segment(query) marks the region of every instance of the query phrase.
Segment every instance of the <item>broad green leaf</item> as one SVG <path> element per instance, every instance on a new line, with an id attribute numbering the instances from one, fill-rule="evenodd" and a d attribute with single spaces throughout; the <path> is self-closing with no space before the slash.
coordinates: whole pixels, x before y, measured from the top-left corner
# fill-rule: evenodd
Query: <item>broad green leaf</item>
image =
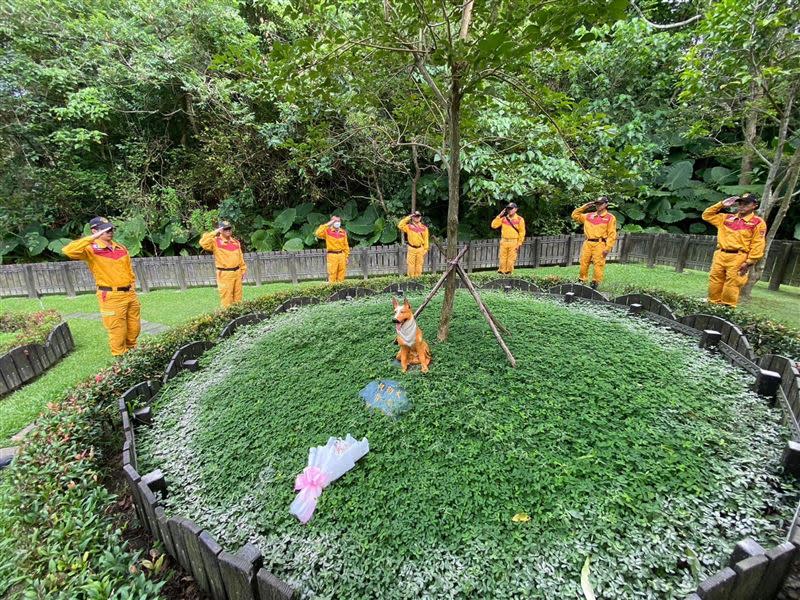
<path id="1" fill-rule="evenodd" d="M 760 196 L 763 192 L 764 186 L 757 184 L 751 185 L 739 185 L 721 186 L 720 190 L 729 196 L 734 195 L 741 195 L 747 192 L 750 192 Z"/>
<path id="2" fill-rule="evenodd" d="M 274 226 L 280 233 L 285 233 L 290 230 L 296 218 L 296 209 L 293 207 L 283 210 L 280 214 L 278 214 L 274 220 Z"/>
<path id="3" fill-rule="evenodd" d="M 735 174 L 729 169 L 720 166 L 716 166 L 707 171 L 711 182 L 718 184 L 718 185 L 731 184 L 736 180 Z"/>
<path id="4" fill-rule="evenodd" d="M 251 233 L 251 242 L 255 251 L 266 252 L 274 249 L 274 236 L 271 231 L 261 229 Z"/>
<path id="5" fill-rule="evenodd" d="M 385 226 L 382 232 L 380 238 L 380 244 L 390 244 L 396 241 L 398 237 L 399 231 L 395 225 Z"/>
<path id="6" fill-rule="evenodd" d="M 286 241 L 282 249 L 284 251 L 299 251 L 303 250 L 305 246 L 302 238 L 298 237 L 294 237 Z"/>
<path id="7" fill-rule="evenodd" d="M 315 228 L 319 227 L 320 224 L 326 223 L 330 218 L 320 213 L 312 212 L 307 215 L 307 222 Z"/>
<path id="8" fill-rule="evenodd" d="M 48 250 L 58 254 L 60 253 L 62 248 L 72 240 L 65 238 L 59 238 L 49 242 L 47 246 Z"/>
<path id="9" fill-rule="evenodd" d="M 0 256 L 8 254 L 14 250 L 19 244 L 19 240 L 15 238 L 2 238 L 0 241 Z"/>
<path id="10" fill-rule="evenodd" d="M 36 232 L 31 232 L 24 235 L 24 243 L 30 255 L 35 256 L 39 254 L 48 246 L 48 242 L 47 238 Z"/>
<path id="11" fill-rule="evenodd" d="M 700 222 L 696 222 L 691 224 L 689 228 L 689 232 L 693 234 L 703 234 L 707 232 L 707 227 L 705 223 Z"/>
<path id="12" fill-rule="evenodd" d="M 335 214 L 345 221 L 349 221 L 355 218 L 358 212 L 357 206 L 355 200 L 350 200 L 341 208 L 336 210 Z M 327 221 L 328 219 L 324 220 Z"/>
<path id="13" fill-rule="evenodd" d="M 313 210 L 313 204 L 308 202 L 297 205 L 295 208 L 296 214 L 295 221 L 300 221 L 306 218 L 309 213 Z"/>
<path id="14" fill-rule="evenodd" d="M 625 205 L 621 210 L 628 218 L 632 220 L 639 221 L 645 218 L 645 214 L 643 210 L 639 206 L 635 205 Z"/>
<path id="15" fill-rule="evenodd" d="M 671 190 L 675 190 L 683 188 L 687 186 L 693 172 L 693 167 L 694 161 L 688 160 L 683 160 L 670 165 L 666 172 L 665 185 Z"/>

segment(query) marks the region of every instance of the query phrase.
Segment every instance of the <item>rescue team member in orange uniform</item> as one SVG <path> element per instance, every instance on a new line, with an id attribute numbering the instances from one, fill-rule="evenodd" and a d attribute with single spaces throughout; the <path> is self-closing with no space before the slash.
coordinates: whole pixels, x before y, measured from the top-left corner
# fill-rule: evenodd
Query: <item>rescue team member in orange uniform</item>
<path id="1" fill-rule="evenodd" d="M 503 274 L 509 274 L 513 273 L 519 250 L 524 241 L 525 235 L 525 223 L 523 218 L 517 214 L 517 205 L 512 202 L 507 205 L 503 210 L 491 223 L 491 228 L 496 229 L 501 229 L 501 237 L 499 249 L 499 266 L 498 271 Z"/>
<path id="2" fill-rule="evenodd" d="M 614 246 L 617 236 L 615 216 L 607 211 L 609 199 L 605 196 L 601 196 L 594 202 L 587 203 L 575 209 L 570 217 L 575 221 L 582 224 L 586 238 L 583 244 L 580 259 L 579 281 L 585 285 L 588 280 L 589 266 L 594 263 L 594 269 L 591 287 L 595 290 L 603 280 L 607 255 Z M 595 209 L 592 213 L 585 214 L 591 208 Z"/>
<path id="3" fill-rule="evenodd" d="M 324 239 L 326 243 L 327 257 L 327 268 L 330 284 L 344 280 L 346 275 L 346 267 L 350 251 L 346 232 L 341 223 L 341 219 L 334 214 L 329 221 L 319 226 L 315 232 L 315 236 L 320 239 Z"/>
<path id="4" fill-rule="evenodd" d="M 242 284 L 247 268 L 243 255 L 240 242 L 233 238 L 231 224 L 227 221 L 220 221 L 216 230 L 202 234 L 199 245 L 205 250 L 213 253 L 215 261 L 218 290 L 221 306 L 224 308 L 242 300 L 243 291 Z"/>
<path id="5" fill-rule="evenodd" d="M 767 228 L 764 220 L 754 214 L 759 201 L 754 195 L 747 193 L 740 197 L 730 197 L 707 208 L 701 217 L 718 229 L 717 248 L 714 254 L 709 277 L 708 299 L 710 303 L 727 305 L 733 307 L 737 305 L 741 287 L 747 283 L 749 268 L 758 262 L 764 255 Z M 738 210 L 736 214 L 722 213 L 723 209 L 731 206 L 738 201 Z"/>
<path id="6" fill-rule="evenodd" d="M 92 234 L 69 243 L 62 248 L 62 253 L 70 259 L 85 261 L 94 277 L 97 288 L 97 294 L 103 325 L 108 332 L 111 352 L 113 356 L 120 356 L 136 346 L 141 327 L 140 318 L 140 304 L 135 291 L 135 279 L 130 256 L 126 248 L 113 240 L 114 228 L 113 224 L 103 217 L 94 217 L 89 224 Z"/>
<path id="7" fill-rule="evenodd" d="M 411 215 L 404 218 L 397 225 L 400 230 L 406 234 L 408 247 L 407 258 L 407 277 L 419 277 L 422 273 L 425 256 L 429 250 L 429 232 L 427 226 L 422 223 L 422 215 L 419 211 L 415 211 Z"/>

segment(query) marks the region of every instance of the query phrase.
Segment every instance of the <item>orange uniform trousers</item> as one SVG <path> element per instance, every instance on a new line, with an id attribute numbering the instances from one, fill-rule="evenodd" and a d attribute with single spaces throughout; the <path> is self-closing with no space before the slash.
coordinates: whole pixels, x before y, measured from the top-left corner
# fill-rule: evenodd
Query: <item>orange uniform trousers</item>
<path id="1" fill-rule="evenodd" d="M 599 283 L 603 281 L 606 258 L 603 254 L 606 248 L 606 242 L 602 241 L 591 242 L 587 240 L 583 244 L 580 257 L 579 281 L 586 283 L 588 278 L 590 264 L 594 264 L 594 269 L 592 281 Z"/>
<path id="2" fill-rule="evenodd" d="M 234 271 L 228 271 L 217 269 L 216 274 L 217 283 L 221 306 L 225 308 L 234 303 L 242 301 L 243 294 L 242 281 L 243 274 L 241 268 Z"/>
<path id="3" fill-rule="evenodd" d="M 97 293 L 103 325 L 108 333 L 110 350 L 113 356 L 120 356 L 136 346 L 141 327 L 140 318 L 140 303 L 134 290 L 126 291 L 98 291 Z"/>
<path id="4" fill-rule="evenodd" d="M 499 246 L 499 267 L 498 269 L 500 273 L 509 274 L 513 273 L 514 267 L 518 256 L 519 242 L 517 239 L 509 239 L 501 238 Z"/>
<path id="5" fill-rule="evenodd" d="M 343 252 L 329 252 L 327 254 L 327 268 L 329 283 L 334 283 L 344 281 L 346 275 L 347 255 Z"/>
<path id="6" fill-rule="evenodd" d="M 409 245 L 407 247 L 407 277 L 418 277 L 422 275 L 424 260 L 426 254 L 426 250 L 424 246 L 416 248 Z"/>
<path id="7" fill-rule="evenodd" d="M 739 276 L 738 269 L 747 258 L 747 252 L 724 252 L 718 249 L 714 254 L 709 277 L 708 299 L 710 303 L 721 304 L 736 308 L 741 288 L 748 282 L 748 275 Z"/>

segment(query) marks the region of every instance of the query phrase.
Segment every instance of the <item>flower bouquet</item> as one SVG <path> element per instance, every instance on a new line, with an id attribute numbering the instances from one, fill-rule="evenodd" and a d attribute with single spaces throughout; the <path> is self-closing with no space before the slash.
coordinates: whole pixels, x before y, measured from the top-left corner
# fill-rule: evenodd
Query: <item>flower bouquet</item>
<path id="1" fill-rule="evenodd" d="M 344 439 L 331 437 L 325 446 L 310 447 L 309 453 L 308 466 L 297 476 L 294 489 L 300 492 L 290 506 L 290 512 L 298 518 L 304 524 L 309 521 L 316 507 L 317 500 L 324 488 L 354 467 L 356 462 L 369 451 L 369 443 L 365 437 L 360 442 L 348 434 Z"/>

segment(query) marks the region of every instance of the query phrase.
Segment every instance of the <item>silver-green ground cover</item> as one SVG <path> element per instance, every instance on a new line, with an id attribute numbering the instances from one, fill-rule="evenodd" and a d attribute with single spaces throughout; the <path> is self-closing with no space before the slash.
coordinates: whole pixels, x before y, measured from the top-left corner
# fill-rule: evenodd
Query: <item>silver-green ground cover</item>
<path id="1" fill-rule="evenodd" d="M 231 550 L 250 540 L 261 548 L 268 568 L 309 597 L 370 598 L 447 597 L 451 596 L 578 598 L 581 564 L 591 556 L 591 579 L 597 593 L 603 597 L 678 598 L 723 564 L 736 541 L 749 535 L 768 545 L 782 540 L 784 521 L 791 517 L 795 492 L 780 474 L 779 457 L 785 434 L 778 412 L 748 390 L 749 377 L 696 348 L 695 341 L 626 316 L 624 310 L 580 304 L 569 306 L 521 295 L 484 292 L 487 303 L 512 333 L 508 340 L 519 366 L 510 369 L 471 299 L 459 292 L 450 339 L 432 346 L 434 361 L 430 374 L 401 374 L 392 363 L 395 351 L 390 301 L 386 296 L 306 308 L 246 329 L 208 354 L 202 371 L 180 377 L 165 389 L 156 408 L 155 424 L 138 443 L 142 461 L 164 471 L 170 487 L 169 510 L 194 520 Z M 303 527 L 289 514 L 294 478 L 306 464 L 308 448 L 347 433 L 370 440 L 371 451 L 354 469 L 324 491 L 312 521 Z M 367 382 L 381 377 L 401 380 L 415 408 L 398 420 L 367 408 L 357 393 Z M 433 343 L 440 302 L 433 302 L 419 322 Z M 529 522 L 512 522 L 518 512 L 531 516 Z"/>

